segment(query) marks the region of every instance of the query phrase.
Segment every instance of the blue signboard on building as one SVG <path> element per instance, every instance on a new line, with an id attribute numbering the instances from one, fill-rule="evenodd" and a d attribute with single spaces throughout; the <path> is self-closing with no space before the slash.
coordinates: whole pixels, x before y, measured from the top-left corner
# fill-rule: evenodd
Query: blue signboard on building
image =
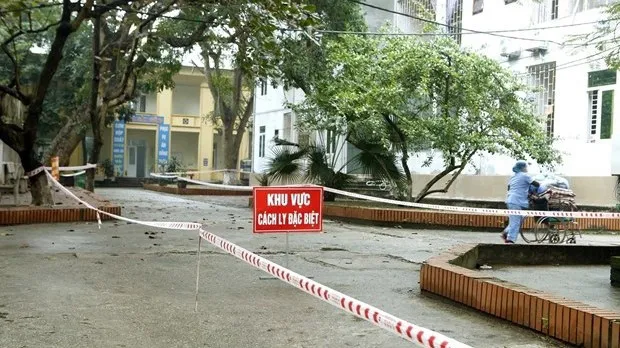
<path id="1" fill-rule="evenodd" d="M 141 114 L 137 114 L 132 116 L 130 122 L 133 123 L 138 123 L 155 124 L 162 125 L 164 122 L 164 117 L 162 116 L 148 115 Z"/>
<path id="2" fill-rule="evenodd" d="M 163 163 L 167 162 L 169 158 L 170 132 L 170 125 L 164 124 L 160 124 L 158 128 L 159 137 L 158 138 L 158 163 Z"/>
<path id="3" fill-rule="evenodd" d="M 122 176 L 124 175 L 124 166 L 125 144 L 125 136 L 126 134 L 125 123 L 121 121 L 115 121 L 113 125 L 113 162 L 115 169 L 115 174 Z"/>

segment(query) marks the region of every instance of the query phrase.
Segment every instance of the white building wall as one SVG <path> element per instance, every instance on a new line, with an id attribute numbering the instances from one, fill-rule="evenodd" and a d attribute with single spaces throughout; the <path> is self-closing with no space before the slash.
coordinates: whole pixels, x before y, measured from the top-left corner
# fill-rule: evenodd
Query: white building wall
<path id="1" fill-rule="evenodd" d="M 501 62 L 505 67 L 526 78 L 529 66 L 550 62 L 556 62 L 555 102 L 554 107 L 554 136 L 560 138 L 555 147 L 563 153 L 563 164 L 555 168 L 557 173 L 568 176 L 611 176 L 612 140 L 620 135 L 620 107 L 620 91 L 614 92 L 613 130 L 611 139 L 590 141 L 588 130 L 589 117 L 588 84 L 588 72 L 605 69 L 604 54 L 600 54 L 594 47 L 579 47 L 576 42 L 570 42 L 564 48 L 560 44 L 573 39 L 575 35 L 590 33 L 595 30 L 594 24 L 584 25 L 573 25 L 580 23 L 592 23 L 604 18 L 601 9 L 573 12 L 574 0 L 559 0 L 558 18 L 537 24 L 538 17 L 550 17 L 549 8 L 535 4 L 532 0 L 521 0 L 507 5 L 502 1 L 485 0 L 482 13 L 473 14 L 473 0 L 463 0 L 463 28 L 481 31 L 490 31 L 531 28 L 541 29 L 499 33 L 501 35 L 525 38 L 520 40 L 484 34 L 467 34 L 467 30 L 462 36 L 462 46 L 486 55 Z M 464 174 L 501 175 L 510 175 L 514 159 L 503 156 L 484 156 L 473 161 L 473 165 Z M 410 161 L 413 172 L 425 174 L 436 173 L 444 167 L 442 156 L 436 156 L 430 167 L 421 167 L 420 153 Z M 546 54 L 535 57 L 528 49 L 546 44 L 535 40 L 548 40 Z M 521 51 L 520 56 L 511 61 L 501 55 L 502 51 L 507 52 Z M 541 171 L 535 165 L 533 171 Z"/>
<path id="2" fill-rule="evenodd" d="M 298 89 L 286 91 L 281 87 L 273 88 L 269 82 L 265 90 L 259 83 L 256 89 L 256 106 L 254 114 L 253 135 L 253 147 L 252 172 L 257 173 L 264 172 L 268 167 L 269 160 L 273 153 L 273 140 L 275 131 L 279 130 L 281 138 L 284 125 L 284 118 L 287 113 L 292 113 L 293 127 L 291 141 L 298 141 L 298 132 L 295 126 L 295 116 L 291 109 L 286 107 L 286 103 L 301 103 L 304 99 L 304 92 Z M 418 30 L 416 24 L 413 19 L 366 7 L 362 7 L 370 31 L 378 31 L 387 23 L 392 23 L 398 30 L 406 33 Z M 334 164 L 335 169 L 346 168 L 347 158 L 347 147 L 344 143 L 344 139 L 339 138 L 335 147 Z M 402 4 L 400 0 L 367 0 L 370 4 L 394 11 L 409 11 L 410 8 Z M 321 134 L 313 134 L 310 139 L 316 144 L 326 146 L 327 137 L 325 133 Z M 265 145 L 265 152 L 261 157 L 261 127 L 264 127 Z M 436 0 L 415 0 L 431 3 Z M 441 2 L 446 0 L 437 0 Z"/>

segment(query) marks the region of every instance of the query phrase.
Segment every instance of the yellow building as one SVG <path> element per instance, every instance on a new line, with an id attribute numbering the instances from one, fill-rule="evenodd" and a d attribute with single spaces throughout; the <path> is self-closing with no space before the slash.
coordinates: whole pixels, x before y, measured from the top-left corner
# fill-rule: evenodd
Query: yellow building
<path id="1" fill-rule="evenodd" d="M 159 171 L 158 164 L 175 157 L 182 162 L 187 171 L 196 171 L 207 172 L 223 168 L 224 156 L 220 136 L 207 116 L 214 110 L 214 101 L 201 70 L 189 67 L 183 67 L 179 74 L 174 77 L 175 85 L 174 89 L 167 89 L 160 92 L 140 96 L 135 102 L 136 113 L 128 123 L 117 121 L 104 132 L 104 146 L 101 153 L 100 163 L 107 159 L 113 160 L 117 176 L 142 178 L 148 177 L 150 173 Z M 246 160 L 250 158 L 248 135 L 246 131 L 240 150 L 239 160 Z M 222 173 L 203 173 L 194 177 L 195 179 L 208 180 L 222 178 Z M 78 146 L 72 157 L 71 163 L 82 162 L 82 146 Z"/>

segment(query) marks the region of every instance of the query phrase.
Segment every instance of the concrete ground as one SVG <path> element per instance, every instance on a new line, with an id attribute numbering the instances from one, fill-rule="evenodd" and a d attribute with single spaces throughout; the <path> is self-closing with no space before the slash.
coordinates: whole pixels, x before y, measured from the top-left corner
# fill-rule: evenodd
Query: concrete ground
<path id="1" fill-rule="evenodd" d="M 536 289 L 541 290 L 604 309 L 618 311 L 620 307 L 620 288 L 613 288 L 610 283 L 610 275 L 611 267 L 607 266 L 546 266 L 524 267 L 509 267 L 496 269 L 491 271 L 492 275 L 501 279 L 515 282 Z"/>
<path id="2" fill-rule="evenodd" d="M 368 347 L 406 347 L 412 344 L 277 280 L 259 280 L 265 274 L 205 243 L 201 267 L 199 313 L 194 313 L 197 235 L 193 232 L 165 231 L 122 222 L 106 222 L 102 228 L 86 223 L 0 227 L 0 347 Z M 475 347 L 565 347 L 532 332 L 438 298 L 421 295 L 418 283 L 420 263 L 431 256 L 462 242 L 496 242 L 499 234 L 358 226 L 326 221 L 324 234 L 290 235 L 290 268 L 317 281 L 418 325 L 435 330 Z M 123 205 L 123 216 L 144 220 L 203 222 L 216 234 L 279 263 L 283 263 L 284 235 L 253 236 L 251 232 L 251 212 L 247 207 L 247 197 L 177 197 L 136 189 L 99 189 L 100 195 Z M 620 242 L 618 236 L 585 236 L 584 242 L 600 243 Z"/>

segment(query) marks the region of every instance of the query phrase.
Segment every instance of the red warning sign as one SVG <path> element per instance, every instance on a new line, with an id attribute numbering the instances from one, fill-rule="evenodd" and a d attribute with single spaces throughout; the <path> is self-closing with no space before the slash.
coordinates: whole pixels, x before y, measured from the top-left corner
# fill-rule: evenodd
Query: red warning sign
<path id="1" fill-rule="evenodd" d="M 253 191 L 253 202 L 254 212 L 253 233 L 259 233 L 311 232 L 322 232 L 322 226 L 323 187 L 267 187 L 255 187 Z"/>

